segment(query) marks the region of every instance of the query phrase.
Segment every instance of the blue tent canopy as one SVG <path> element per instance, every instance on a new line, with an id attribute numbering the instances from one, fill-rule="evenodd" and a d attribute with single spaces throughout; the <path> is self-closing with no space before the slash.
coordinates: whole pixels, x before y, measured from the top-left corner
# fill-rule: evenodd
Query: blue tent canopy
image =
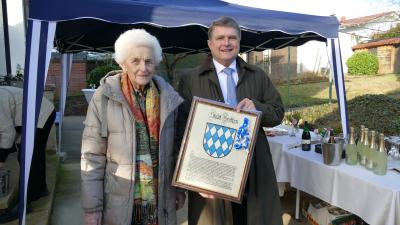
<path id="1" fill-rule="evenodd" d="M 124 31 L 131 28 L 144 28 L 159 39 L 164 52 L 171 53 L 208 51 L 207 42 L 207 28 L 212 21 L 222 16 L 231 16 L 242 26 L 241 53 L 253 50 L 278 49 L 290 46 L 298 46 L 312 40 L 326 42 L 331 64 L 331 71 L 334 76 L 336 90 L 340 111 L 344 136 L 347 136 L 348 124 L 345 90 L 338 37 L 339 22 L 335 16 L 317 16 L 260 9 L 236 5 L 217 0 L 83 0 L 30 0 L 24 75 L 24 98 L 22 122 L 23 123 L 22 138 L 20 181 L 21 186 L 20 191 L 20 225 L 25 223 L 25 208 L 28 176 L 30 167 L 36 126 L 53 44 L 63 54 L 62 83 L 60 105 L 61 120 L 59 126 L 61 130 L 63 109 L 65 103 L 66 89 L 71 62 L 70 53 L 82 51 L 113 51 L 113 45 L 118 36 Z"/>
<path id="2" fill-rule="evenodd" d="M 131 28 L 144 28 L 158 37 L 165 52 L 173 53 L 207 51 L 207 28 L 211 22 L 222 15 L 231 16 L 242 26 L 241 52 L 253 50 L 277 49 L 289 46 L 296 46 L 301 45 L 310 40 L 325 41 L 329 38 L 338 38 L 338 19 L 333 16 L 317 16 L 285 12 L 246 7 L 215 0 L 196 1 L 192 0 L 181 1 L 165 0 L 152 1 L 118 0 L 89 0 L 85 1 L 75 0 L 65 1 L 43 0 L 31 1 L 30 10 L 30 19 L 57 22 L 57 27 L 55 39 L 57 48 L 61 52 L 73 52 L 85 50 L 96 51 L 113 51 L 113 44 L 120 33 Z M 45 14 L 43 10 L 44 4 L 46 9 Z"/>

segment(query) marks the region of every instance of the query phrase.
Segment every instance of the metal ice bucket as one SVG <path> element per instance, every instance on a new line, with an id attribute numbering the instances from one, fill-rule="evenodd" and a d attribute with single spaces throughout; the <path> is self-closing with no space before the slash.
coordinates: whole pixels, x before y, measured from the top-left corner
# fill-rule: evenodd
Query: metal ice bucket
<path id="1" fill-rule="evenodd" d="M 336 143 L 331 143 L 323 142 L 322 145 L 322 150 L 323 160 L 324 164 L 332 166 L 339 165 L 341 161 L 342 157 L 342 153 L 344 149 L 344 139 L 338 137 L 334 139 Z"/>
<path id="2" fill-rule="evenodd" d="M 10 170 L 2 168 L 0 170 L 0 197 L 3 197 L 9 194 L 9 182 Z"/>

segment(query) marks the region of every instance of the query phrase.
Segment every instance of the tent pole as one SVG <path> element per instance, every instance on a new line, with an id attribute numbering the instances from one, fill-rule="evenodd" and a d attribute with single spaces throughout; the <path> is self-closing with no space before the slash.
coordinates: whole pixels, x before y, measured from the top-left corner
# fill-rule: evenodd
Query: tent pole
<path id="1" fill-rule="evenodd" d="M 341 121 L 343 137 L 346 138 L 349 130 L 348 114 L 347 109 L 347 104 L 345 87 L 343 70 L 342 65 L 342 61 L 340 51 L 340 44 L 338 38 L 329 38 L 327 41 L 328 51 L 330 59 L 331 65 L 331 69 L 333 76 L 333 80 L 335 83 L 335 87 Z"/>
<path id="2" fill-rule="evenodd" d="M 6 74 L 7 76 L 11 76 L 12 74 L 11 64 L 10 47 L 9 37 L 8 22 L 7 4 L 6 1 L 8 0 L 2 0 L 2 8 L 3 22 L 4 40 L 5 57 L 6 65 Z"/>
<path id="3" fill-rule="evenodd" d="M 332 69 L 329 76 L 329 104 L 331 104 L 332 98 L 332 82 L 333 84 L 332 79 Z"/>
<path id="4" fill-rule="evenodd" d="M 290 107 L 290 71 L 291 67 L 290 69 L 291 53 L 291 48 L 289 45 L 288 50 L 288 57 L 287 72 L 287 92 L 288 104 Z"/>
<path id="5" fill-rule="evenodd" d="M 59 109 L 58 116 L 59 114 L 58 121 L 58 142 L 57 151 L 59 155 L 64 160 L 66 156 L 66 152 L 63 152 L 61 148 L 62 134 L 62 127 L 65 109 L 66 104 L 66 100 L 71 69 L 72 63 L 72 54 L 63 53 L 61 59 L 61 74 L 60 78 L 61 82 L 61 88 L 59 97 L 60 99 Z"/>
<path id="6" fill-rule="evenodd" d="M 28 30 L 26 38 L 26 49 L 24 75 L 23 102 L 22 121 L 23 127 L 22 125 L 20 172 L 19 209 L 19 225 L 25 225 L 26 215 L 26 206 L 27 188 L 35 137 L 36 127 L 43 95 L 51 49 L 54 38 L 55 30 L 55 23 L 51 22 L 34 20 L 28 20 Z"/>

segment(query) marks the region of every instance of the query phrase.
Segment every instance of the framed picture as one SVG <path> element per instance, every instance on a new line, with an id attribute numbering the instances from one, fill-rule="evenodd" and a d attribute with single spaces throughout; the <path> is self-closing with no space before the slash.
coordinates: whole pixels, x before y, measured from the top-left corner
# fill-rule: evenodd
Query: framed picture
<path id="1" fill-rule="evenodd" d="M 258 131 L 261 112 L 257 111 L 242 111 L 238 112 L 232 107 L 226 104 L 197 97 L 194 97 L 192 103 L 189 116 L 181 146 L 172 184 L 178 187 L 208 194 L 212 194 L 217 197 L 240 203 L 245 186 Z"/>

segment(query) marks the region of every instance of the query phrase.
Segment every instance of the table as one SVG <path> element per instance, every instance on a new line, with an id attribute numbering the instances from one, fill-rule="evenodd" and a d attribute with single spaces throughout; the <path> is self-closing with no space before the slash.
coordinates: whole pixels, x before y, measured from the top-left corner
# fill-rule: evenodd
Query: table
<path id="1" fill-rule="evenodd" d="M 300 143 L 301 131 L 294 137 L 284 136 L 268 137 L 276 175 L 278 182 L 289 182 L 291 186 L 297 189 L 306 192 L 331 204 L 344 209 L 357 215 L 367 222 L 372 225 L 400 225 L 400 173 L 389 170 L 385 176 L 379 176 L 359 165 L 351 166 L 347 165 L 343 160 L 341 164 L 337 166 L 328 166 L 323 164 L 322 155 L 314 152 L 314 146 L 310 152 L 303 151 L 299 148 L 295 148 L 289 149 L 290 146 Z M 298 217 L 299 196 L 299 191 L 298 192 L 296 207 L 296 213 Z"/>

